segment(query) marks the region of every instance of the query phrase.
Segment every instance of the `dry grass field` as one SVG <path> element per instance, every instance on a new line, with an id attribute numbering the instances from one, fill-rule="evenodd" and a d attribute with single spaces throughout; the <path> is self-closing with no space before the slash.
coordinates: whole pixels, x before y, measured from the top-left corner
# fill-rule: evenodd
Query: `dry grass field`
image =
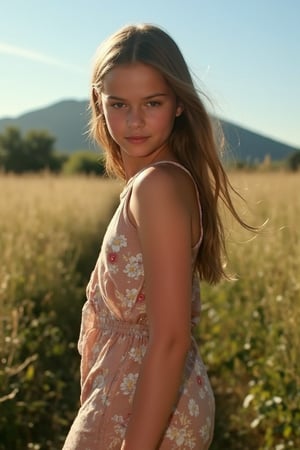
<path id="1" fill-rule="evenodd" d="M 77 406 L 79 361 L 76 349 L 80 310 L 84 297 L 84 288 L 100 247 L 103 232 L 117 202 L 120 185 L 116 182 L 93 177 L 57 177 L 48 175 L 15 177 L 1 175 L 0 180 L 0 426 L 0 449 L 48 449 L 59 448 Z M 199 332 L 199 346 L 210 371 L 217 399 L 216 437 L 213 446 L 214 450 L 279 450 L 300 448 L 300 383 L 299 360 L 300 336 L 299 326 L 300 310 L 300 175 L 281 172 L 237 172 L 230 175 L 233 184 L 246 199 L 247 206 L 238 200 L 238 206 L 245 219 L 255 225 L 268 221 L 257 237 L 241 231 L 228 217 L 226 225 L 231 272 L 237 273 L 237 281 L 223 282 L 216 287 L 202 286 L 203 312 Z"/>

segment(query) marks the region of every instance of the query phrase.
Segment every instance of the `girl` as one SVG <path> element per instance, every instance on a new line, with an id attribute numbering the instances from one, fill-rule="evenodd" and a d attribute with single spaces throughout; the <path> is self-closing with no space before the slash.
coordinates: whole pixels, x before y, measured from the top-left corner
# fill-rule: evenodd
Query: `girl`
<path id="1" fill-rule="evenodd" d="M 208 449 L 212 440 L 214 423 L 214 398 L 204 365 L 191 332 L 199 316 L 199 279 L 214 283 L 225 276 L 222 260 L 224 252 L 224 237 L 218 209 L 220 198 L 236 219 L 247 228 L 234 209 L 229 193 L 230 185 L 220 161 L 210 119 L 195 88 L 184 58 L 174 41 L 161 29 L 150 25 L 127 26 L 104 42 L 96 56 L 92 78 L 90 133 L 105 150 L 107 172 L 122 178 L 126 183 L 120 197 L 120 204 L 106 232 L 99 257 L 87 288 L 87 301 L 83 308 L 79 350 L 81 354 L 81 407 L 65 442 L 63 450 L 131 450 Z"/>

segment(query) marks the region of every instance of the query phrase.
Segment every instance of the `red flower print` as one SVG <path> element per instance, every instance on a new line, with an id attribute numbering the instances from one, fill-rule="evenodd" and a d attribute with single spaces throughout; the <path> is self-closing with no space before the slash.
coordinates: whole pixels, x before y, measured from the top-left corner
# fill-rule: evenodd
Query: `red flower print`
<path id="1" fill-rule="evenodd" d="M 137 302 L 141 302 L 144 301 L 145 297 L 145 294 L 141 293 L 140 293 L 137 298 Z"/>
<path id="2" fill-rule="evenodd" d="M 196 378 L 197 384 L 201 386 L 203 383 L 202 377 L 198 375 Z"/>
<path id="3" fill-rule="evenodd" d="M 117 258 L 117 254 L 112 252 L 113 253 L 109 253 L 108 256 L 108 258 L 111 263 L 115 263 Z"/>

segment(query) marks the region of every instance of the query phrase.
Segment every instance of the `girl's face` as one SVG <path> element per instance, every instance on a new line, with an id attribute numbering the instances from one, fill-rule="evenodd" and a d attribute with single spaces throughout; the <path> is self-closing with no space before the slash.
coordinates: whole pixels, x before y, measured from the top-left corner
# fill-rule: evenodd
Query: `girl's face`
<path id="1" fill-rule="evenodd" d="M 172 130 L 175 118 L 181 114 L 182 106 L 178 104 L 174 93 L 158 70 L 151 66 L 140 63 L 118 65 L 104 77 L 100 102 L 108 130 L 115 142 L 119 145 L 124 163 L 131 164 L 135 167 L 142 167 L 146 164 L 165 157 L 171 157 L 171 153 L 168 147 L 168 139 Z"/>

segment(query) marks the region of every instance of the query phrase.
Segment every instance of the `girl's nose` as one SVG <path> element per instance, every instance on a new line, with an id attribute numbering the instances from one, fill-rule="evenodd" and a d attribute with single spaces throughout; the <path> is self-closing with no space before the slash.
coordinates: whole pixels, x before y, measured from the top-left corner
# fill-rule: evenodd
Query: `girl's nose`
<path id="1" fill-rule="evenodd" d="M 139 108 L 131 108 L 128 113 L 127 118 L 127 125 L 132 128 L 138 128 L 144 125 L 145 121 L 144 120 L 144 116 L 143 111 Z"/>

